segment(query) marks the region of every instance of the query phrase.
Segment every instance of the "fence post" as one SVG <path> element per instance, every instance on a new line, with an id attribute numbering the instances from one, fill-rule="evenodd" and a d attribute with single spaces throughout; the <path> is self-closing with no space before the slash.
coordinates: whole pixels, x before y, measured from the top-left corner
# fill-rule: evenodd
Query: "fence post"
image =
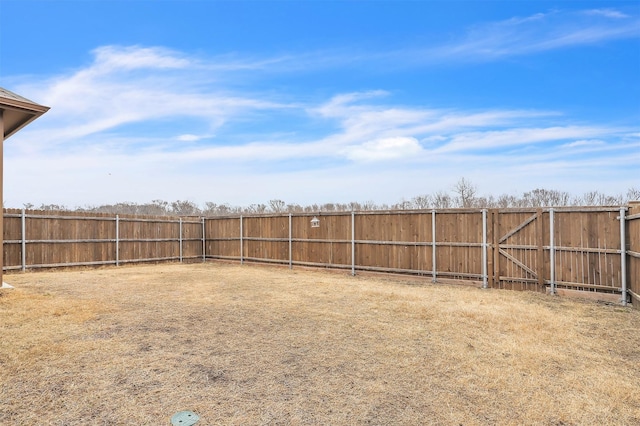
<path id="1" fill-rule="evenodd" d="M 436 267 L 436 211 L 435 208 L 432 212 L 432 283 L 436 283 L 437 274 Z"/>
<path id="2" fill-rule="evenodd" d="M 542 208 L 538 208 L 536 211 L 537 217 L 536 221 L 537 255 L 537 261 L 538 287 L 539 291 L 545 291 L 545 279 L 544 256 L 544 225 L 543 218 L 544 216 Z"/>
<path id="3" fill-rule="evenodd" d="M 206 236 L 205 234 L 206 230 L 206 226 L 205 217 L 202 217 L 202 258 L 203 262 L 206 262 Z"/>
<path id="4" fill-rule="evenodd" d="M 492 255 L 493 261 L 492 280 L 492 288 L 503 288 L 501 279 L 500 270 L 501 261 L 500 256 L 500 243 L 501 221 L 500 217 L 501 209 L 493 209 L 492 214 Z"/>
<path id="5" fill-rule="evenodd" d="M 179 255 L 180 261 L 182 264 L 183 260 L 183 244 L 182 233 L 183 231 L 182 218 L 179 218 Z"/>
<path id="6" fill-rule="evenodd" d="M 119 266 L 119 215 L 116 215 L 115 232 L 116 243 L 115 252 L 115 258 L 116 266 Z"/>
<path id="7" fill-rule="evenodd" d="M 626 232 L 625 213 L 626 209 L 622 206 L 620 209 L 620 241 L 621 251 L 620 249 L 621 257 L 621 270 L 622 292 L 621 302 L 623 306 L 627 306 L 627 283 L 626 260 Z"/>
<path id="8" fill-rule="evenodd" d="M 288 240 L 289 246 L 289 269 L 292 269 L 292 215 L 290 212 L 288 216 L 289 236 L 289 242 Z"/>
<path id="9" fill-rule="evenodd" d="M 555 283 L 555 252 L 554 229 L 554 209 L 550 208 L 549 212 L 550 222 L 550 286 L 551 284 L 550 291 L 551 294 L 556 294 Z"/>
<path id="10" fill-rule="evenodd" d="M 243 217 L 244 216 L 240 215 L 240 260 L 241 266 L 243 263 L 243 221 Z"/>
<path id="11" fill-rule="evenodd" d="M 487 263 L 488 259 L 487 254 L 487 210 L 483 208 L 482 213 L 482 220 L 483 224 L 482 235 L 483 240 L 482 245 L 482 265 L 483 285 L 483 289 L 488 289 L 488 267 Z"/>
<path id="12" fill-rule="evenodd" d="M 351 211 L 351 255 L 352 265 L 351 272 L 352 276 L 355 276 L 355 211 Z"/>
<path id="13" fill-rule="evenodd" d="M 21 235 L 22 239 L 21 244 L 21 255 L 22 271 L 25 272 L 26 270 L 26 216 L 25 209 L 22 209 L 21 214 Z"/>

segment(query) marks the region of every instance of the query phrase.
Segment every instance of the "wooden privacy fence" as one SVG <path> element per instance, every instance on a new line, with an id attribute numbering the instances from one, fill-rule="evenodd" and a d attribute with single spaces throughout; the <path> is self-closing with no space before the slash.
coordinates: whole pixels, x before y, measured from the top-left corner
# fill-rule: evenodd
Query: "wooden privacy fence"
<path id="1" fill-rule="evenodd" d="M 116 265 L 134 262 L 180 260 L 202 258 L 204 218 L 175 218 L 144 216 L 93 214 L 74 212 L 56 213 L 37 211 L 4 210 L 4 270 L 11 270 L 33 268 L 47 268 L 67 266 Z"/>
<path id="2" fill-rule="evenodd" d="M 56 213 L 36 211 L 6 210 L 4 224 L 4 265 L 7 270 L 65 266 L 116 265 L 133 262 L 197 259 L 228 259 L 243 262 L 260 262 L 348 269 L 354 275 L 358 270 L 410 274 L 427 277 L 433 281 L 452 280 L 469 282 L 483 287 L 555 292 L 576 290 L 617 297 L 624 304 L 629 297 L 640 306 L 640 202 L 626 207 L 517 209 L 405 211 L 262 215 L 205 218 L 191 217 L 186 218 L 98 214 L 74 212 Z"/>
<path id="3" fill-rule="evenodd" d="M 558 292 L 580 291 L 612 296 L 625 305 L 630 297 L 637 297 L 640 284 L 638 253 L 640 249 L 640 214 L 628 214 L 628 207 L 592 207 L 588 208 L 565 208 L 411 211 L 334 213 L 246 216 L 207 219 L 205 223 L 205 258 L 259 262 L 350 269 L 353 275 L 357 271 L 405 273 L 429 277 L 433 280 L 461 280 L 492 288 Z M 319 219 L 318 226 L 313 226 L 312 219 Z"/>

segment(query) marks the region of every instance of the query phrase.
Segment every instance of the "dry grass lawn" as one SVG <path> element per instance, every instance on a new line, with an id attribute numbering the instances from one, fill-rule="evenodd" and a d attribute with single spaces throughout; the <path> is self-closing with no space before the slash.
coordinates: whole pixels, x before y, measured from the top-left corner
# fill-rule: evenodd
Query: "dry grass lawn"
<path id="1" fill-rule="evenodd" d="M 213 263 L 184 265 L 177 264 L 17 274 L 4 277 L 17 289 L 1 291 L 0 302 L 0 425 L 169 425 L 172 414 L 189 409 L 201 415 L 200 425 L 316 424 L 393 425 L 565 425 L 640 424 L 640 311 L 609 305 L 563 299 L 534 293 L 490 290 L 381 277 L 351 277 L 346 273 Z"/>

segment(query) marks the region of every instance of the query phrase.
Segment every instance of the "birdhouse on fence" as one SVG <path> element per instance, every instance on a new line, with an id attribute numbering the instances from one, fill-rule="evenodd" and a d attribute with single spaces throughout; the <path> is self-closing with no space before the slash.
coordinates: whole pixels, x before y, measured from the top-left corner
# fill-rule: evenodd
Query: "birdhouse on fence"
<path id="1" fill-rule="evenodd" d="M 320 227 L 320 220 L 315 216 L 311 219 L 310 224 L 311 222 L 311 227 L 314 228 Z"/>
<path id="2" fill-rule="evenodd" d="M 35 103 L 12 92 L 0 87 L 0 150 L 2 150 L 4 140 L 11 136 L 40 116 L 49 110 L 49 107 L 43 106 Z M 3 183 L 2 178 L 3 173 L 2 151 L 0 151 L 0 203 L 3 199 L 2 192 Z M 2 281 L 2 272 L 3 260 L 0 249 L 0 284 Z M 3 229 L 3 214 L 0 214 L 0 231 Z M 2 232 L 0 232 L 0 247 L 2 246 Z"/>

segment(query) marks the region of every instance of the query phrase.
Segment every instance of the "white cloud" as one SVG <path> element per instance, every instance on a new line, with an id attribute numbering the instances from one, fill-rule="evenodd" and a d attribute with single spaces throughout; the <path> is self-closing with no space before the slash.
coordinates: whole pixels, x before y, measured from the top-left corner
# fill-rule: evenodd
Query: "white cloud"
<path id="1" fill-rule="evenodd" d="M 366 92 L 339 95 L 318 107 L 308 109 L 313 113 L 318 113 L 324 117 L 336 120 L 339 124 L 340 130 L 318 141 L 326 146 L 340 147 L 349 146 L 349 148 L 338 152 L 350 153 L 349 158 L 364 158 L 364 155 L 352 156 L 352 146 L 363 146 L 371 141 L 385 140 L 400 137 L 442 142 L 451 138 L 450 133 L 459 133 L 471 129 L 482 129 L 516 125 L 521 120 L 527 121 L 558 116 L 556 112 L 518 110 L 460 111 L 448 109 L 420 108 L 412 108 L 366 103 L 361 100 L 372 100 L 389 93 L 383 92 Z"/>
<path id="2" fill-rule="evenodd" d="M 177 140 L 185 142 L 194 142 L 199 140 L 203 138 L 204 137 L 192 134 L 182 134 L 177 137 Z"/>
<path id="3" fill-rule="evenodd" d="M 606 9 L 596 9 L 588 10 L 584 11 L 585 14 L 590 15 L 602 16 L 607 18 L 620 19 L 629 18 L 630 16 L 614 9 L 610 9 L 604 8 Z"/>
<path id="4" fill-rule="evenodd" d="M 364 142 L 360 145 L 347 147 L 343 151 L 348 158 L 357 161 L 374 161 L 391 160 L 405 158 L 409 158 L 421 152 L 422 148 L 417 140 L 411 137 L 393 137 Z"/>

